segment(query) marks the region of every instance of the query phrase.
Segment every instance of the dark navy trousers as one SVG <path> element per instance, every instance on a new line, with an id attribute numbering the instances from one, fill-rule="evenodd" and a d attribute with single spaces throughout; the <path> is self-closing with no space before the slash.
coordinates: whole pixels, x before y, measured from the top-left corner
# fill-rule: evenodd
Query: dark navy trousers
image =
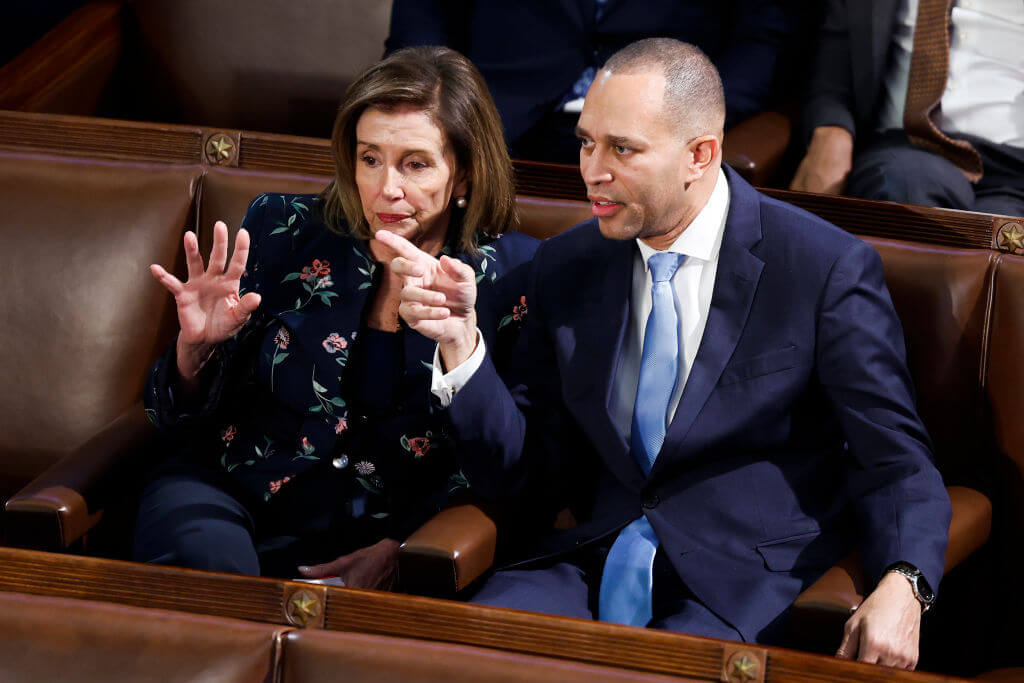
<path id="1" fill-rule="evenodd" d="M 972 185 L 958 168 L 943 157 L 911 144 L 903 131 L 886 131 L 855 156 L 846 190 L 848 195 L 862 198 L 1014 216 L 1024 216 L 1024 150 L 1007 145 L 998 145 L 982 139 L 969 136 L 958 136 L 971 142 L 981 155 L 985 173 L 980 181 Z"/>
<path id="2" fill-rule="evenodd" d="M 225 473 L 182 455 L 171 458 L 153 472 L 143 492 L 137 517 L 133 553 L 136 561 L 242 574 L 295 578 L 299 576 L 297 566 L 327 562 L 358 547 L 361 539 L 350 539 L 353 526 L 345 511 L 339 478 L 330 466 L 310 470 L 286 485 L 267 503 L 240 487 Z"/>

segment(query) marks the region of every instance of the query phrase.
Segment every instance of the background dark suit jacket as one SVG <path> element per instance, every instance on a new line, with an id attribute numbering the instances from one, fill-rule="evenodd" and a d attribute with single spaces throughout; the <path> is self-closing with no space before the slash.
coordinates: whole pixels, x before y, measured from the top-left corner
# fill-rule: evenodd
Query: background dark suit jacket
<path id="1" fill-rule="evenodd" d="M 902 559 L 919 567 L 934 587 L 941 578 L 951 510 L 941 479 L 932 462 L 929 439 L 917 415 L 901 329 L 885 285 L 880 257 L 871 247 L 808 213 L 762 195 L 727 168 L 731 197 L 711 307 L 703 339 L 662 450 L 646 479 L 610 416 L 607 402 L 627 324 L 635 242 L 604 239 L 593 219 L 543 243 L 535 256 L 519 383 L 507 391 L 488 361 L 456 396 L 448 411 L 453 436 L 465 446 L 462 468 L 475 491 L 497 498 L 520 496 L 529 500 L 515 509 L 527 510 L 548 500 L 554 508 L 569 502 L 582 525 L 549 537 L 527 556 L 557 555 L 605 537 L 645 513 L 679 576 L 700 600 L 749 640 L 777 640 L 788 607 L 802 589 L 859 542 L 869 580 L 875 582 L 889 564 Z"/>
<path id="2" fill-rule="evenodd" d="M 481 71 L 502 116 L 508 141 L 513 144 L 545 114 L 553 110 L 587 66 L 600 66 L 612 54 L 629 43 L 645 37 L 666 36 L 692 43 L 704 50 L 720 70 L 725 89 L 729 125 L 765 108 L 773 99 L 776 77 L 790 75 L 792 64 L 786 60 L 802 47 L 795 37 L 805 12 L 799 0 L 609 0 L 603 19 L 595 24 L 595 0 L 394 0 L 390 34 L 386 44 L 388 52 L 410 45 L 447 45 L 467 55 Z"/>
<path id="3" fill-rule="evenodd" d="M 884 88 L 884 81 L 891 51 L 896 19 L 901 0 L 828 0 L 824 23 L 820 36 L 819 49 L 811 79 L 804 114 L 804 142 L 808 142 L 814 127 L 826 125 L 840 126 L 849 130 L 860 144 L 872 138 L 877 120 L 879 100 Z"/>

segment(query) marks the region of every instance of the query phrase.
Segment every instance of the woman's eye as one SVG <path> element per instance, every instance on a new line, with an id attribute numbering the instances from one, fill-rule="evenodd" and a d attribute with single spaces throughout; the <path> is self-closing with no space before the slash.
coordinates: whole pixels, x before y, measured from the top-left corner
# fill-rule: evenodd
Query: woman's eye
<path id="1" fill-rule="evenodd" d="M 360 159 L 365 165 L 372 167 L 377 164 L 377 160 L 373 157 L 369 155 L 363 155 Z"/>
<path id="2" fill-rule="evenodd" d="M 419 161 L 413 161 L 408 163 L 410 167 L 415 170 L 420 170 L 426 168 L 428 166 L 425 162 Z"/>

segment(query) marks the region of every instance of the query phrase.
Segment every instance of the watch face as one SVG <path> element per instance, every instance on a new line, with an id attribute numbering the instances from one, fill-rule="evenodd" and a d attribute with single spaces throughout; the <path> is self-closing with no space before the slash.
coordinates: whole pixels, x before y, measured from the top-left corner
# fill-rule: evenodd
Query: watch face
<path id="1" fill-rule="evenodd" d="M 918 573 L 916 581 L 917 590 L 920 597 L 923 601 L 929 604 L 934 601 L 934 593 L 931 587 L 923 575 L 919 574 Z"/>

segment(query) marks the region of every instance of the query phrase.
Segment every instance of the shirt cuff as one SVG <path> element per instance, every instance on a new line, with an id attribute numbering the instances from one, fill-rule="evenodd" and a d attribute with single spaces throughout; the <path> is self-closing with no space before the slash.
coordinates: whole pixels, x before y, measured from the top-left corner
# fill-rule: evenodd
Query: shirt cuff
<path id="1" fill-rule="evenodd" d="M 465 386 L 482 364 L 486 353 L 485 344 L 481 332 L 477 328 L 477 339 L 475 349 L 469 358 L 457 367 L 445 374 L 441 362 L 439 345 L 435 348 L 431 387 L 431 391 L 439 400 L 442 407 L 447 408 L 452 402 L 455 394 Z"/>

